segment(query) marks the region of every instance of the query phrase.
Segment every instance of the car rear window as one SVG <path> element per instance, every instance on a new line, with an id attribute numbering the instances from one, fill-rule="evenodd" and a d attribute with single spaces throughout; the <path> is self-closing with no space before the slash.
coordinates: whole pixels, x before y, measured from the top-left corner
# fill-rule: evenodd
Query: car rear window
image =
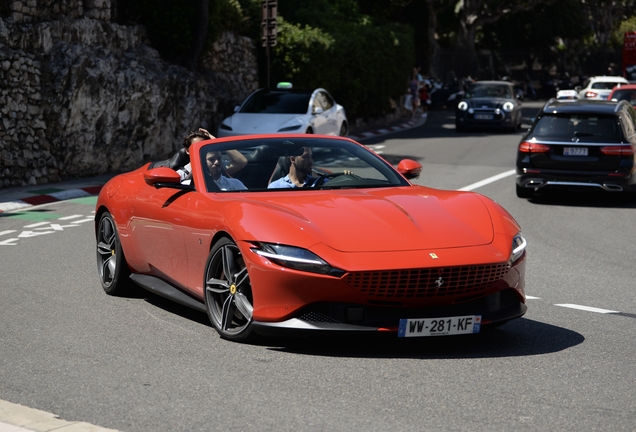
<path id="1" fill-rule="evenodd" d="M 612 89 L 616 86 L 625 83 L 619 82 L 596 82 L 592 84 L 591 88 L 594 89 Z"/>
<path id="2" fill-rule="evenodd" d="M 537 120 L 530 135 L 539 139 L 588 142 L 621 142 L 623 138 L 621 127 L 616 117 L 594 114 L 559 114 L 557 115 L 545 115 Z"/>
<path id="3" fill-rule="evenodd" d="M 252 95 L 242 108 L 240 112 L 245 113 L 259 113 L 282 114 L 306 114 L 308 110 L 311 94 L 307 93 L 281 92 L 259 92 Z"/>

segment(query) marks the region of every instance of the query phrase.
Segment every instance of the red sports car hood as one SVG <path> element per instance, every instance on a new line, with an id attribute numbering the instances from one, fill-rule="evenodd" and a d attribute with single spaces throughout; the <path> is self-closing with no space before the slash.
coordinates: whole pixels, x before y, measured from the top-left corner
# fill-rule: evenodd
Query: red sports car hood
<path id="1" fill-rule="evenodd" d="M 271 241 L 307 247 L 321 243 L 341 252 L 373 251 L 396 251 L 449 248 L 484 245 L 493 242 L 493 223 L 488 210 L 477 194 L 464 192 L 442 191 L 421 187 L 412 187 L 326 191 L 287 191 L 260 193 L 245 195 L 243 216 L 259 214 L 259 223 L 248 216 L 252 223 L 243 224 L 254 240 Z M 258 209 L 247 209 L 254 205 Z"/>

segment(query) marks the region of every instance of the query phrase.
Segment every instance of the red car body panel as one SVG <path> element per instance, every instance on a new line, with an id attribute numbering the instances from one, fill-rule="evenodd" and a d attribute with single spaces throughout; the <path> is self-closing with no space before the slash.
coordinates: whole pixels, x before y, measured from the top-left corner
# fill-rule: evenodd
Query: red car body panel
<path id="1" fill-rule="evenodd" d="M 256 242 L 290 245 L 309 250 L 336 268 L 344 270 L 348 275 L 367 272 L 488 265 L 494 264 L 505 266 L 511 255 L 513 238 L 521 229 L 513 217 L 499 205 L 484 196 L 471 192 L 443 191 L 415 185 L 379 188 L 299 191 L 224 192 L 186 191 L 168 187 L 156 188 L 146 182 L 148 177 L 170 180 L 173 171 L 168 168 L 149 169 L 147 165 L 132 172 L 117 176 L 106 184 L 98 198 L 97 215 L 106 210 L 113 214 L 127 263 L 132 272 L 161 278 L 203 302 L 204 297 L 204 270 L 211 247 L 221 234 L 235 240 L 243 255 L 253 289 L 254 321 L 277 322 L 291 318 L 299 309 L 318 302 L 368 304 L 374 297 L 353 286 L 350 278 L 315 274 L 283 267 L 250 250 Z M 525 255 L 504 271 L 501 279 L 475 294 L 482 297 L 505 289 L 513 289 L 521 303 L 525 303 L 524 282 Z M 409 308 L 444 306 L 466 301 L 467 293 L 454 296 L 401 298 Z M 201 159 L 193 157 L 191 161 L 194 184 L 205 185 Z M 211 141 L 194 143 L 190 151 L 195 154 Z M 218 142 L 241 141 L 238 137 L 218 140 Z"/>

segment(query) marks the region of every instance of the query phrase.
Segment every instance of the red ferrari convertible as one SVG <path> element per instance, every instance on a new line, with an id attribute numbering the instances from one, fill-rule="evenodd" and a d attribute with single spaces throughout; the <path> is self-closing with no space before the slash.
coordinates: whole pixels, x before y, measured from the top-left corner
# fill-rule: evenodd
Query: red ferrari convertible
<path id="1" fill-rule="evenodd" d="M 366 147 L 347 138 L 312 135 L 255 135 L 202 141 L 191 145 L 189 156 L 182 151 L 169 160 L 150 163 L 134 171 L 114 177 L 102 188 L 96 207 L 97 266 L 102 287 L 110 295 L 125 295 L 133 283 L 187 306 L 206 312 L 219 335 L 229 340 L 244 341 L 257 336 L 301 331 L 392 332 L 399 337 L 411 337 L 478 333 L 482 325 L 499 325 L 526 313 L 524 286 L 526 242 L 515 219 L 495 201 L 476 193 L 438 190 L 409 183 L 421 173 L 422 165 L 412 160 L 401 160 L 397 169 Z M 248 163 L 230 177 L 224 169 L 237 150 Z M 190 162 L 191 178 L 184 181 L 175 170 Z"/>

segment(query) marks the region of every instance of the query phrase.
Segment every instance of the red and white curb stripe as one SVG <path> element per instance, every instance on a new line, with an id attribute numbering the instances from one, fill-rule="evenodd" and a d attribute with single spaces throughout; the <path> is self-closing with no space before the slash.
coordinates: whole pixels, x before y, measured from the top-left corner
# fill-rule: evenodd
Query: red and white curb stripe
<path id="1" fill-rule="evenodd" d="M 98 194 L 102 187 L 101 185 L 75 189 L 71 189 L 40 195 L 36 195 L 15 200 L 6 202 L 0 202 L 0 213 L 15 210 L 21 209 L 43 204 L 90 196 Z"/>
<path id="2" fill-rule="evenodd" d="M 360 134 L 355 134 L 349 135 L 350 138 L 357 139 L 361 139 L 373 137 L 378 136 L 411 128 L 416 125 L 421 123 L 422 124 L 426 121 L 427 117 L 426 113 L 419 118 L 413 119 L 407 122 L 400 125 L 380 129 L 372 131 L 365 132 Z"/>

